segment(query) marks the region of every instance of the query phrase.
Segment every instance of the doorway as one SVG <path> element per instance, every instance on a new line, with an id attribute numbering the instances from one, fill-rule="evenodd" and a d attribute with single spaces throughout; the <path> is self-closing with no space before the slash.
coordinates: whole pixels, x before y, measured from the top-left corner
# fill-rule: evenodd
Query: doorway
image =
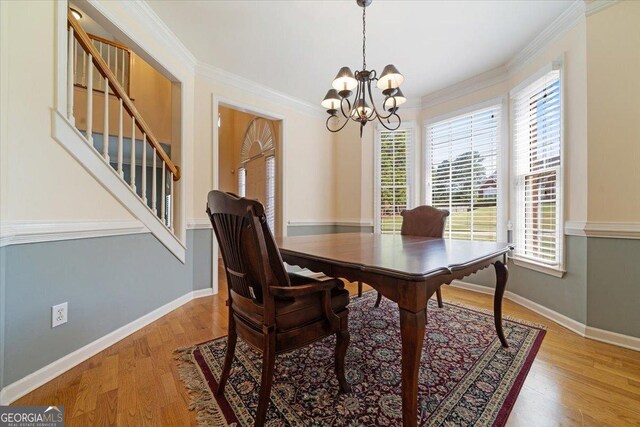
<path id="1" fill-rule="evenodd" d="M 236 193 L 240 196 L 258 200 L 263 204 L 268 224 L 274 235 L 280 235 L 283 227 L 280 220 L 281 196 L 277 188 L 281 188 L 279 181 L 282 162 L 279 155 L 281 120 L 271 119 L 255 113 L 225 105 L 219 105 L 217 122 L 218 138 L 218 190 Z"/>

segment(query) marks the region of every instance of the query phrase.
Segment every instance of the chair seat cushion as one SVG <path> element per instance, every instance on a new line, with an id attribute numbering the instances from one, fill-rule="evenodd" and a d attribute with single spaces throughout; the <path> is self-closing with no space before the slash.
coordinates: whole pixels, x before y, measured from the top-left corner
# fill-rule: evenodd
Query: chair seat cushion
<path id="1" fill-rule="evenodd" d="M 276 323 L 277 330 L 284 331 L 292 329 L 324 319 L 324 315 L 322 311 L 322 292 L 318 292 L 293 299 L 275 299 Z M 262 322 L 262 305 L 256 302 L 250 304 L 245 303 L 239 304 L 234 304 L 234 309 L 237 313 L 260 329 Z M 332 281 L 337 282 L 335 287 L 331 290 L 331 305 L 334 313 L 338 313 L 344 310 L 347 306 L 350 300 L 348 290 L 344 289 L 344 282 L 339 279 L 329 279 Z M 318 280 L 303 276 L 288 273 L 290 278 L 291 286 L 298 286 L 318 282 Z M 234 300 L 237 300 L 234 294 Z"/>

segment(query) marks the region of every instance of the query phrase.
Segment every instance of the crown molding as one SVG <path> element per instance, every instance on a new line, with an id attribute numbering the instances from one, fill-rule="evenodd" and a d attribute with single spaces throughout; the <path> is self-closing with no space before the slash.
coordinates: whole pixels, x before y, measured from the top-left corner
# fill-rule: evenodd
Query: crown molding
<path id="1" fill-rule="evenodd" d="M 136 25 L 143 28 L 144 33 L 149 34 L 154 40 L 161 40 L 162 44 L 168 48 L 172 53 L 178 56 L 177 60 L 193 71 L 197 63 L 196 58 L 159 16 L 152 9 L 145 0 L 140 1 L 133 1 L 117 2 L 117 6 L 123 8 L 127 14 L 133 17 Z M 112 9 L 113 2 L 102 0 L 86 0 L 90 4 L 109 20 L 125 34 L 131 36 L 131 31 L 125 27 L 119 18 L 114 13 Z"/>
<path id="2" fill-rule="evenodd" d="M 586 8 L 586 16 L 590 16 L 599 12 L 603 10 L 620 2 L 620 0 L 585 0 Z"/>
<path id="3" fill-rule="evenodd" d="M 422 97 L 422 108 L 425 109 L 469 94 L 488 87 L 504 82 L 508 79 L 508 71 L 504 65 L 496 68 L 431 93 Z"/>
<path id="4" fill-rule="evenodd" d="M 196 66 L 196 74 L 222 84 L 236 88 L 248 94 L 263 98 L 282 106 L 294 109 L 312 116 L 320 116 L 326 113 L 324 109 L 308 102 L 291 96 L 246 78 L 237 75 L 212 65 L 202 62 L 198 62 Z"/>
<path id="5" fill-rule="evenodd" d="M 559 36 L 572 28 L 582 19 L 584 19 L 586 10 L 585 3 L 581 0 L 575 0 L 569 7 L 523 49 L 505 64 L 510 74 L 514 73 L 520 70 L 534 58 L 555 39 Z"/>
<path id="6" fill-rule="evenodd" d="M 8 221 L 0 223 L 0 247 L 11 245 L 90 238 L 147 233 L 151 232 L 138 220 L 127 220 L 115 221 L 111 220 L 99 221 L 58 221 L 25 220 L 21 221 Z"/>
<path id="7" fill-rule="evenodd" d="M 585 15 L 586 6 L 583 0 L 575 0 L 569 7 L 534 39 L 504 65 L 498 67 L 470 78 L 428 94 L 422 97 L 422 109 L 427 108 L 470 94 L 505 81 L 512 75 L 521 69 L 532 60 L 555 39 L 576 25 Z"/>

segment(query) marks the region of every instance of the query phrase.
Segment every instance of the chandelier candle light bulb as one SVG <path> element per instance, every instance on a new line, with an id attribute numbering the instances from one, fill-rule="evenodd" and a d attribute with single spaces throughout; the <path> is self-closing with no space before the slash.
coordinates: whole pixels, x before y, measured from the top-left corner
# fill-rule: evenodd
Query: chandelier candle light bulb
<path id="1" fill-rule="evenodd" d="M 366 70 L 366 9 L 374 0 L 356 0 L 357 4 L 363 9 L 363 61 L 362 70 L 357 70 L 354 74 L 349 67 L 345 66 L 340 69 L 332 83 L 333 88 L 328 91 L 321 104 L 326 109 L 329 116 L 326 122 L 327 129 L 332 132 L 337 132 L 343 129 L 350 120 L 360 123 L 360 137 L 366 123 L 377 119 L 383 127 L 389 130 L 397 130 L 401 124 L 401 120 L 397 112 L 400 105 L 407 101 L 399 88 L 405 78 L 392 63 L 385 66 L 379 79 L 375 70 Z M 371 87 L 373 82 L 382 92 L 384 98 L 381 112 L 376 108 Z M 345 121 L 340 123 L 339 112 Z M 355 89 L 354 99 L 350 99 Z M 331 126 L 330 123 L 337 126 Z"/>

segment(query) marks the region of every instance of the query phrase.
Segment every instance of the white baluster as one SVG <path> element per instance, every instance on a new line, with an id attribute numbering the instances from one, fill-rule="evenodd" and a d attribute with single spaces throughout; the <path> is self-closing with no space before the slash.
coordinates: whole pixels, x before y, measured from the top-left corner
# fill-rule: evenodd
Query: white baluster
<path id="1" fill-rule="evenodd" d="M 134 192 L 136 192 L 135 178 L 136 178 L 136 167 L 135 154 L 136 150 L 135 146 L 136 144 L 135 138 L 136 130 L 135 121 L 135 117 L 132 117 L 132 126 L 131 147 L 130 170 L 130 185 Z"/>
<path id="2" fill-rule="evenodd" d="M 117 170 L 119 175 L 123 178 L 123 170 L 122 166 L 123 160 L 123 102 L 121 98 L 119 101 L 119 111 L 118 132 L 118 136 L 117 159 Z"/>
<path id="3" fill-rule="evenodd" d="M 74 103 L 74 40 L 75 42 L 74 34 L 74 30 L 71 26 L 68 35 L 68 64 L 67 71 L 67 117 L 73 125 L 75 124 L 74 113 L 73 115 Z"/>
<path id="4" fill-rule="evenodd" d="M 167 225 L 166 216 L 166 194 L 165 196 L 166 188 L 166 181 L 165 183 L 166 175 L 166 164 L 163 159 L 162 164 L 162 189 L 161 194 L 162 196 L 161 201 L 162 205 L 161 206 L 161 217 L 164 224 Z"/>
<path id="5" fill-rule="evenodd" d="M 118 70 L 118 56 L 117 47 L 114 46 L 114 63 L 115 61 L 114 70 L 114 75 L 116 76 L 116 80 L 117 82 Z"/>
<path id="6" fill-rule="evenodd" d="M 156 149 L 154 146 L 153 154 L 152 177 L 152 209 L 155 215 L 157 216 L 157 205 L 156 201 L 157 197 L 157 192 L 156 188 L 157 184 L 156 179 L 157 181 L 156 160 L 156 156 L 157 158 Z"/>
<path id="7" fill-rule="evenodd" d="M 173 233 L 174 229 L 174 225 L 173 227 L 174 219 L 174 211 L 175 213 L 174 204 L 175 200 L 173 191 L 174 185 L 173 173 L 170 176 L 170 203 L 169 222 L 170 228 Z"/>
<path id="8" fill-rule="evenodd" d="M 143 133 L 142 148 L 142 183 L 141 181 L 142 189 L 142 198 L 145 204 L 147 204 L 146 189 L 146 171 L 147 165 L 146 152 L 147 148 L 146 133 Z"/>
<path id="9" fill-rule="evenodd" d="M 122 55 L 121 56 L 121 83 L 124 89 L 125 85 L 124 87 L 125 65 L 125 60 L 124 49 L 120 49 Z"/>
<path id="10" fill-rule="evenodd" d="M 86 135 L 88 143 L 93 146 L 92 124 L 93 118 L 92 119 L 93 109 L 93 72 L 92 55 L 88 53 L 88 63 L 87 78 L 86 82 L 87 86 L 87 116 Z"/>
<path id="11" fill-rule="evenodd" d="M 103 124 L 103 157 L 108 164 L 110 160 L 108 150 L 109 144 L 109 93 L 108 80 L 105 76 L 104 83 L 104 101 Z"/>
<path id="12" fill-rule="evenodd" d="M 80 52 L 82 52 L 82 85 L 86 87 L 87 85 L 87 80 L 86 82 L 87 75 L 86 77 L 86 72 L 87 60 L 86 62 L 87 56 L 87 52 L 84 51 L 84 49 Z"/>

